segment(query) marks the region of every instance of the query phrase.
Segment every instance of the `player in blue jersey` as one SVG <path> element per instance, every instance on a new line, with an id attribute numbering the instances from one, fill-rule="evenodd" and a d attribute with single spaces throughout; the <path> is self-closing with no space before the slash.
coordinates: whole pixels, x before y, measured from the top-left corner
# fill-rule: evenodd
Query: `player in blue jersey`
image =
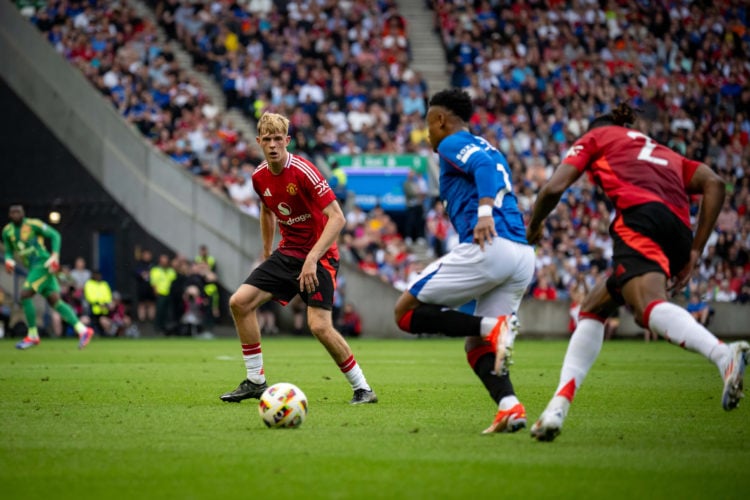
<path id="1" fill-rule="evenodd" d="M 519 431 L 526 425 L 525 409 L 516 396 L 508 372 L 513 343 L 517 330 L 516 312 L 534 273 L 535 256 L 526 239 L 522 216 L 512 189 L 510 169 L 504 156 L 484 139 L 468 132 L 468 122 L 474 111 L 470 96 L 464 90 L 452 89 L 436 93 L 430 101 L 427 116 L 430 143 L 439 156 L 440 170 L 440 198 L 446 202 L 446 210 L 460 238 L 460 244 L 447 254 L 431 264 L 411 283 L 395 305 L 395 320 L 402 330 L 412 333 L 434 333 L 466 338 L 465 347 L 468 361 L 498 406 L 494 421 L 483 433 Z"/>

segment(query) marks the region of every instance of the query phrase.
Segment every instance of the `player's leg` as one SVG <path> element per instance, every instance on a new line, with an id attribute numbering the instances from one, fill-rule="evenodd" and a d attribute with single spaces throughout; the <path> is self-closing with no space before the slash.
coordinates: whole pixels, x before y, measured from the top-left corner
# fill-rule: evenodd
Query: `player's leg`
<path id="1" fill-rule="evenodd" d="M 20 293 L 20 298 L 27 325 L 27 335 L 20 341 L 16 344 L 16 348 L 23 350 L 39 345 L 40 341 L 36 320 L 36 311 L 33 302 L 33 297 L 36 293 L 30 286 L 28 279 Z"/>
<path id="2" fill-rule="evenodd" d="M 323 260 L 318 263 L 317 269 L 318 287 L 311 293 L 303 292 L 299 294 L 307 305 L 307 322 L 311 332 L 326 349 L 350 384 L 354 393 L 350 404 L 376 403 L 378 399 L 375 393 L 370 387 L 360 366 L 355 359 L 350 347 L 339 331 L 333 326 L 332 313 L 338 263 L 334 260 Z"/>
<path id="3" fill-rule="evenodd" d="M 83 349 L 91 340 L 94 334 L 93 328 L 85 325 L 81 321 L 70 306 L 60 298 L 59 287 L 55 290 L 55 286 L 50 286 L 44 292 L 45 297 L 50 306 L 58 312 L 64 321 L 73 327 L 79 337 L 79 349 Z M 55 284 L 57 284 L 57 279 L 53 278 Z"/>
<path id="4" fill-rule="evenodd" d="M 535 258 L 532 248 L 513 245 L 501 251 L 506 258 L 488 264 L 495 267 L 489 270 L 490 276 L 506 278 L 501 284 L 492 290 L 478 297 L 476 301 L 475 314 L 486 317 L 500 313 L 500 318 L 511 318 L 499 323 L 505 330 L 495 339 L 496 345 L 477 337 L 467 337 L 465 345 L 469 364 L 483 383 L 498 406 L 493 422 L 482 433 L 507 432 L 516 432 L 526 426 L 526 411 L 516 395 L 510 376 L 509 370 L 514 342 L 518 331 L 518 323 L 515 316 L 525 292 L 533 277 L 534 263 Z"/>
<path id="5" fill-rule="evenodd" d="M 558 385 L 555 394 L 531 429 L 532 436 L 541 441 L 552 441 L 559 433 L 574 397 L 597 358 L 603 344 L 606 319 L 616 311 L 618 304 L 609 293 L 605 281 L 601 281 L 591 290 L 582 303 L 577 326 L 571 337 L 563 362 Z"/>
<path id="6" fill-rule="evenodd" d="M 325 348 L 335 362 L 350 384 L 354 393 L 350 404 L 376 403 L 378 400 L 376 395 L 369 385 L 363 372 L 356 360 L 349 345 L 342 335 L 333 327 L 331 311 L 308 303 L 307 313 L 308 325 L 312 333 Z"/>
<path id="7" fill-rule="evenodd" d="M 422 302 L 407 289 L 398 299 L 394 308 L 394 317 L 397 324 L 403 331 L 415 334 L 440 334 L 451 337 L 480 336 L 482 318 L 451 309 L 445 305 L 433 304 Z"/>
<path id="8" fill-rule="evenodd" d="M 498 373 L 494 371 L 496 355 L 494 346 L 479 337 L 467 337 L 465 343 L 467 360 L 473 371 L 481 381 L 498 407 L 491 425 L 482 431 L 486 434 L 501 432 L 516 432 L 526 426 L 526 410 L 517 397 L 508 371 Z"/>
<path id="9" fill-rule="evenodd" d="M 220 396 L 221 400 L 227 402 L 238 402 L 250 398 L 259 398 L 267 386 L 263 365 L 263 360 L 261 346 L 261 335 L 256 312 L 261 305 L 272 298 L 272 294 L 262 290 L 248 283 L 249 279 L 241 285 L 230 298 L 229 302 L 231 314 L 241 343 L 242 353 L 246 371 L 246 377 L 235 390 L 226 393 Z"/>
<path id="10" fill-rule="evenodd" d="M 695 320 L 687 310 L 667 301 L 666 292 L 666 276 L 658 272 L 651 272 L 631 279 L 623 286 L 622 293 L 625 300 L 632 308 L 637 323 L 652 330 L 672 343 L 701 354 L 716 365 L 724 382 L 722 397 L 722 405 L 725 410 L 729 411 L 737 407 L 743 395 L 743 381 L 745 368 L 750 356 L 750 344 L 743 341 L 732 343 L 728 345 L 723 343 L 701 324 Z"/>

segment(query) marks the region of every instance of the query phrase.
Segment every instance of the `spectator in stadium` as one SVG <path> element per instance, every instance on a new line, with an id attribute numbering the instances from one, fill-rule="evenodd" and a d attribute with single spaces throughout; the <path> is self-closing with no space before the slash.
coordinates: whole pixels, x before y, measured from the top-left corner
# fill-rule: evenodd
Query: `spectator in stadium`
<path id="1" fill-rule="evenodd" d="M 342 209 L 346 209 L 346 203 L 348 195 L 347 184 L 348 186 L 348 177 L 346 173 L 336 160 L 330 164 L 331 172 L 331 176 L 329 180 L 329 184 L 342 207 Z"/>
<path id="2" fill-rule="evenodd" d="M 362 333 L 362 320 L 360 315 L 352 303 L 345 303 L 339 325 L 340 330 L 343 336 L 348 337 L 360 337 Z"/>
<path id="3" fill-rule="evenodd" d="M 140 331 L 138 327 L 133 321 L 130 309 L 119 292 L 115 291 L 112 294 L 112 303 L 109 317 L 111 324 L 109 332 L 109 336 L 135 338 L 140 337 Z"/>
<path id="4" fill-rule="evenodd" d="M 428 187 L 424 177 L 415 171 L 410 169 L 407 174 L 407 179 L 403 182 L 402 187 L 405 196 L 406 216 L 404 234 L 407 244 L 424 240 L 425 219 L 424 214 L 424 205 L 428 192 Z"/>
<path id="5" fill-rule="evenodd" d="M 248 178 L 237 170 L 235 170 L 232 183 L 226 183 L 229 196 L 240 209 L 245 213 L 253 217 L 259 217 L 259 203 L 258 198 Z"/>
<path id="6" fill-rule="evenodd" d="M 14 257 L 18 257 L 28 273 L 22 287 L 20 297 L 28 329 L 27 334 L 15 347 L 23 350 L 39 345 L 40 340 L 37 328 L 37 317 L 32 298 L 36 293 L 41 294 L 53 309 L 59 313 L 63 320 L 74 328 L 79 337 L 79 349 L 84 348 L 94 335 L 94 331 L 83 323 L 67 303 L 60 299 L 60 287 L 55 274 L 59 268 L 59 254 L 61 246 L 61 236 L 59 232 L 38 219 L 25 217 L 25 211 L 21 205 L 10 205 L 9 210 L 10 222 L 3 228 L 2 233 L 4 248 L 4 263 L 6 272 L 12 275 L 15 271 L 16 263 Z M 50 242 L 51 252 L 47 250 L 45 240 Z"/>
<path id="7" fill-rule="evenodd" d="M 199 250 L 194 260 L 195 263 L 201 264 L 205 264 L 209 271 L 216 272 L 216 260 L 214 256 L 209 253 L 207 245 L 203 244 L 199 245 Z"/>
<path id="8" fill-rule="evenodd" d="M 339 257 L 336 241 L 345 224 L 345 218 L 332 190 L 313 164 L 287 150 L 290 140 L 288 119 L 280 114 L 264 113 L 259 120 L 257 142 L 262 149 L 266 160 L 253 173 L 253 185 L 261 200 L 261 233 L 264 260 L 235 292 L 230 299 L 230 307 L 242 346 L 247 376 L 236 389 L 220 396 L 224 402 L 237 402 L 250 398 L 258 398 L 267 387 L 260 343 L 261 337 L 256 312 L 259 306 L 271 299 L 286 304 L 298 294 L 307 305 L 307 319 L 311 332 L 326 349 L 342 371 L 354 392 L 351 404 L 377 403 L 377 397 L 369 385 L 349 346 L 333 325 L 331 313 Z M 275 228 L 277 221 L 282 238 L 276 250 L 272 250 Z"/>
<path id="9" fill-rule="evenodd" d="M 473 113 L 473 104 L 468 93 L 457 88 L 436 93 L 430 100 L 427 120 L 431 145 L 440 157 L 440 198 L 451 201 L 447 208 L 449 217 L 459 235 L 460 243 L 451 251 L 425 268 L 422 274 L 412 281 L 399 298 L 394 309 L 394 319 L 402 330 L 412 333 L 440 333 L 454 337 L 465 337 L 465 348 L 470 365 L 498 406 L 494 421 L 483 433 L 515 432 L 526 426 L 525 409 L 516 396 L 508 372 L 509 360 L 517 328 L 515 314 L 534 273 L 534 249 L 526 243 L 523 220 L 514 195 L 505 157 L 483 139 L 468 133 L 468 123 Z M 466 309 L 466 304 L 472 304 L 472 310 Z"/>
<path id="10" fill-rule="evenodd" d="M 714 301 L 719 302 L 734 302 L 737 297 L 737 293 L 733 290 L 731 288 L 729 279 L 723 278 L 719 283 L 719 285 L 713 298 Z"/>
<path id="11" fill-rule="evenodd" d="M 110 285 L 103 278 L 100 270 L 94 270 L 90 279 L 84 284 L 84 298 L 88 307 L 89 314 L 91 325 L 99 335 L 110 336 L 111 324 L 110 314 L 113 304 L 113 295 Z"/>
<path id="12" fill-rule="evenodd" d="M 433 257 L 439 258 L 446 254 L 449 249 L 449 237 L 456 232 L 452 228 L 450 220 L 445 211 L 445 206 L 443 200 L 436 199 L 431 210 L 428 213 L 426 217 L 426 229 L 427 237 Z"/>
<path id="13" fill-rule="evenodd" d="M 160 254 L 157 265 L 152 267 L 149 272 L 149 282 L 154 292 L 156 298 L 154 324 L 158 332 L 165 334 L 168 332 L 168 324 L 170 320 L 172 311 L 170 299 L 170 291 L 172 283 L 177 277 L 176 271 L 170 264 L 170 260 L 168 254 Z"/>
<path id="14" fill-rule="evenodd" d="M 139 322 L 154 321 L 156 310 L 156 296 L 153 288 L 150 282 L 150 272 L 153 266 L 152 257 L 152 252 L 147 249 L 138 249 L 136 252 L 136 264 L 133 273 L 136 283 L 136 289 L 137 311 L 136 317 Z"/>
<path id="15" fill-rule="evenodd" d="M 269 301 L 258 308 L 258 324 L 262 335 L 268 334 L 273 335 L 279 333 L 278 322 L 278 303 L 274 301 Z"/>
<path id="16" fill-rule="evenodd" d="M 72 278 L 74 286 L 79 290 L 83 290 L 86 283 L 92 277 L 92 273 L 86 266 L 86 260 L 82 257 L 76 257 L 74 264 L 74 268 L 69 272 L 69 276 Z"/>
<path id="17" fill-rule="evenodd" d="M 747 342 L 722 343 L 684 309 L 667 301 L 668 287 L 678 292 L 686 285 L 714 227 L 725 196 L 724 182 L 706 164 L 687 159 L 640 132 L 625 127 L 635 121 L 635 112 L 623 102 L 610 113 L 599 116 L 589 124 L 588 131 L 576 141 L 551 178 L 540 190 L 527 231 L 529 241 L 536 244 L 541 238 L 545 219 L 558 203 L 564 191 L 586 171 L 614 202 L 618 215 L 611 225 L 614 243 L 614 273 L 605 281 L 601 281 L 592 289 L 582 305 L 578 324 L 569 344 L 555 395 L 532 428 L 532 436 L 541 441 L 550 441 L 559 434 L 572 400 L 599 353 L 603 342 L 606 318 L 623 302 L 631 307 L 637 323 L 677 344 L 701 354 L 717 366 L 724 382 L 722 405 L 726 411 L 735 409 L 742 394 L 742 381 L 746 359 L 750 346 Z M 689 194 L 702 194 L 703 198 L 694 237 L 689 216 Z"/>
<path id="18" fill-rule="evenodd" d="M 176 254 L 171 261 L 171 268 L 174 272 L 174 279 L 170 282 L 168 298 L 168 312 L 165 328 L 165 333 L 169 335 L 184 335 L 188 334 L 188 330 L 183 327 L 182 319 L 186 309 L 187 305 L 185 298 L 185 292 L 190 283 L 189 280 L 191 273 L 191 262 L 182 255 Z"/>
<path id="19" fill-rule="evenodd" d="M 543 271 L 537 274 L 537 281 L 533 288 L 532 296 L 538 300 L 557 300 L 557 291 L 555 286 L 551 283 L 547 273 Z"/>
<path id="20" fill-rule="evenodd" d="M 191 284 L 185 287 L 182 297 L 183 302 L 182 309 L 182 313 L 179 319 L 180 327 L 179 335 L 194 336 L 203 332 L 205 308 L 206 299 L 198 286 Z"/>
<path id="21" fill-rule="evenodd" d="M 199 265 L 194 267 L 194 273 L 199 275 L 202 281 L 203 288 L 201 292 L 206 298 L 207 313 L 204 326 L 209 327 L 213 326 L 214 321 L 220 319 L 220 293 L 216 271 L 216 259 L 209 253 L 206 245 L 199 246 L 199 253 L 195 259 L 195 263 Z"/>
<path id="22" fill-rule="evenodd" d="M 696 292 L 690 293 L 690 298 L 686 308 L 693 318 L 706 328 L 707 326 L 708 328 L 711 310 L 708 304 L 702 300 L 700 294 Z"/>

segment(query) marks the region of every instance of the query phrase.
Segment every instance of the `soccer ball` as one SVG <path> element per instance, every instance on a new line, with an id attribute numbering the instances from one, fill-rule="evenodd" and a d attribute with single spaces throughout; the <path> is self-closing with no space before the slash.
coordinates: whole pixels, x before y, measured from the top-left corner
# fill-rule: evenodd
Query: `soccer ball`
<path id="1" fill-rule="evenodd" d="M 303 422 L 307 414 L 308 408 L 307 398 L 303 392 L 296 386 L 290 383 L 277 383 L 267 388 L 260 397 L 259 406 L 259 412 L 262 419 L 268 428 L 295 428 L 300 426 Z"/>

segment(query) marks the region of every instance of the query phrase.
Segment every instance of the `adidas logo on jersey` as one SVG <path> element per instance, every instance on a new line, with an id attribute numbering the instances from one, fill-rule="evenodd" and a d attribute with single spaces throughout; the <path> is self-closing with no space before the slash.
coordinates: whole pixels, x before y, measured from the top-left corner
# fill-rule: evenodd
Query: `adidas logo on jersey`
<path id="1" fill-rule="evenodd" d="M 264 190 L 263 196 L 272 196 L 272 195 L 269 188 L 266 188 L 265 192 Z"/>

